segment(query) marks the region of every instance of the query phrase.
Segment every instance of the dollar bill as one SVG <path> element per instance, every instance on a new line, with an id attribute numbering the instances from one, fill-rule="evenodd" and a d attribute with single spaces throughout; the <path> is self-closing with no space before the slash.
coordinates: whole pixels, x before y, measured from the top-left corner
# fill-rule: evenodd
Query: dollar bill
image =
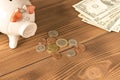
<path id="1" fill-rule="evenodd" d="M 81 18 L 83 18 L 82 21 L 89 24 L 100 28 L 106 30 L 110 32 L 111 30 L 107 28 L 106 27 L 96 23 L 97 22 L 92 21 L 84 16 L 80 14 L 78 16 Z"/>
<path id="2" fill-rule="evenodd" d="M 120 30 L 120 16 L 118 17 L 116 17 L 118 18 L 112 21 L 114 24 L 113 26 L 112 24 L 111 31 L 119 32 Z"/>
<path id="3" fill-rule="evenodd" d="M 119 10 L 118 14 L 114 15 L 115 16 L 109 19 L 110 20 L 106 20 L 109 22 L 106 22 L 105 26 L 104 24 L 105 28 L 106 28 L 110 30 L 111 31 L 119 32 L 119 25 L 118 27 L 120 20 L 119 21 L 120 16 L 120 12 Z M 104 23 L 105 23 L 105 22 L 104 21 Z"/>
<path id="4" fill-rule="evenodd" d="M 109 5 L 113 5 L 120 2 L 120 0 L 101 0 L 102 2 Z"/>
<path id="5" fill-rule="evenodd" d="M 114 13 L 107 16 L 101 20 L 97 22 L 92 20 L 91 20 L 84 15 L 82 14 L 77 15 L 81 18 L 82 18 L 82 21 L 87 23 L 98 27 L 108 31 L 110 32 L 114 27 L 112 26 L 114 25 L 116 20 L 115 20 L 118 16 L 120 13 L 120 9 Z M 112 28 L 112 29 L 111 30 L 111 28 Z M 116 29 L 117 29 L 117 28 L 116 27 Z M 118 31 L 117 30 L 117 32 L 118 32 Z"/>
<path id="6" fill-rule="evenodd" d="M 84 0 L 72 6 L 76 9 L 74 10 L 76 10 L 81 13 L 78 15 L 78 17 L 82 18 L 82 21 L 97 27 L 101 28 L 110 32 L 111 31 L 119 32 L 120 30 L 120 0 Z"/>
<path id="7" fill-rule="evenodd" d="M 84 0 L 72 6 L 76 9 L 74 10 L 76 10 L 82 14 L 83 14 L 89 18 L 90 19 L 94 19 L 100 15 L 102 16 L 108 14 L 113 10 L 119 6 L 117 4 L 111 5 L 113 6 L 105 4 L 100 0 Z"/>
<path id="8" fill-rule="evenodd" d="M 91 21 L 88 19 L 82 19 L 82 21 L 97 27 L 101 28 L 110 32 L 112 31 L 119 32 L 120 30 L 120 17 L 117 16 L 109 22 L 107 22 L 109 23 L 105 25 L 101 25 Z"/>
<path id="9" fill-rule="evenodd" d="M 120 11 L 119 11 L 114 14 L 108 16 L 97 22 L 97 24 L 102 25 L 100 26 L 104 26 L 104 28 L 106 28 L 111 31 L 112 25 L 114 25 L 116 20 L 114 19 L 118 18 L 118 16 L 120 13 Z"/>
<path id="10" fill-rule="evenodd" d="M 100 0 L 105 4 L 109 5 L 113 5 L 117 2 L 114 0 Z"/>
<path id="11" fill-rule="evenodd" d="M 97 21 L 99 21 L 110 15 L 113 15 L 120 10 L 120 5 L 116 5 L 118 6 L 115 6 L 111 9 L 97 16 L 96 16 L 94 20 Z"/>
<path id="12" fill-rule="evenodd" d="M 92 25 L 105 30 L 109 32 L 111 32 L 111 30 L 107 28 L 105 28 L 105 27 L 92 22 L 84 19 L 82 21 Z"/>
<path id="13" fill-rule="evenodd" d="M 110 22 L 110 20 L 114 18 L 116 15 L 120 13 L 120 9 L 116 11 L 111 14 L 110 14 L 106 16 L 100 20 L 99 19 L 98 24 L 106 25 L 105 24 L 107 23 L 105 22 Z"/>

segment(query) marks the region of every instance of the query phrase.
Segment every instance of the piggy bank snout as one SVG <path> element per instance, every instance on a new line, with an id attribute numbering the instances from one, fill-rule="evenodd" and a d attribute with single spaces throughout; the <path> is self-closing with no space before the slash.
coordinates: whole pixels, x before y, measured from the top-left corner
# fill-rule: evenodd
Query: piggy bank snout
<path id="1" fill-rule="evenodd" d="M 21 26 L 19 30 L 19 33 L 22 37 L 27 38 L 35 35 L 35 33 L 37 29 L 37 27 L 36 23 L 32 22 L 27 22 L 22 25 Z"/>

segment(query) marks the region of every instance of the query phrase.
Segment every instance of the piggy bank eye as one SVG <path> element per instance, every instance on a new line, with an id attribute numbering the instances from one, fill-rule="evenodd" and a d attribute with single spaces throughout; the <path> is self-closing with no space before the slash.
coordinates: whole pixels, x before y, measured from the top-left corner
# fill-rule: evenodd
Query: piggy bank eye
<path id="1" fill-rule="evenodd" d="M 11 1 L 13 0 L 8 0 Z"/>

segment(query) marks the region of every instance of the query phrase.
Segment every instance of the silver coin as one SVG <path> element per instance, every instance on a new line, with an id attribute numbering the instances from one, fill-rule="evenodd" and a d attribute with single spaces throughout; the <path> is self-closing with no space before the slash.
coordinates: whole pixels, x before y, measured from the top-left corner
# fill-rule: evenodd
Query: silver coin
<path id="1" fill-rule="evenodd" d="M 44 52 L 46 50 L 46 46 L 41 44 L 40 44 L 36 46 L 36 51 L 39 52 Z"/>
<path id="2" fill-rule="evenodd" d="M 76 55 L 76 54 L 75 50 L 71 49 L 67 51 L 66 52 L 68 57 L 72 57 Z"/>
<path id="3" fill-rule="evenodd" d="M 59 35 L 58 31 L 54 30 L 50 31 L 48 33 L 49 38 L 50 37 L 57 37 Z"/>
<path id="4" fill-rule="evenodd" d="M 70 47 L 71 46 L 77 46 L 78 44 L 77 40 L 73 39 L 71 39 L 68 41 Z"/>

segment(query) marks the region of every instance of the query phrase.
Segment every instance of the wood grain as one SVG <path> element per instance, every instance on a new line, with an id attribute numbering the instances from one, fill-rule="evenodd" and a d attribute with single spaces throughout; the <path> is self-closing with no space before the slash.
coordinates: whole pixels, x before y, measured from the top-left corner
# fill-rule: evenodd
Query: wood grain
<path id="1" fill-rule="evenodd" d="M 120 60 L 119 57 L 120 57 L 119 53 L 120 49 L 120 33 L 116 33 L 112 32 L 110 33 L 96 27 L 87 24 L 81 21 L 81 19 L 77 17 L 78 13 L 72 8 L 72 5 L 80 1 L 78 0 L 49 0 L 50 1 L 44 0 L 31 0 L 33 4 L 37 7 L 36 12 L 36 22 L 38 26 L 38 29 L 36 35 L 30 38 L 26 39 L 20 38 L 17 48 L 13 50 L 8 48 L 8 40 L 6 36 L 2 34 L 0 34 L 0 80 L 80 80 L 77 75 L 78 71 L 82 70 L 86 67 L 90 65 L 94 64 L 100 61 L 108 60 L 112 61 L 112 64 L 111 69 L 113 69 L 113 73 L 109 72 L 115 76 L 116 75 L 120 74 L 120 65 L 118 64 Z M 58 60 L 54 60 L 49 54 L 45 53 L 40 53 L 36 52 L 35 48 L 38 44 L 40 40 L 40 38 L 46 38 L 48 37 L 47 32 L 50 30 L 55 30 L 59 31 L 60 37 L 64 38 L 69 39 L 73 38 L 84 44 L 86 47 L 86 51 L 83 53 L 81 53 L 74 57 L 70 58 L 66 57 L 65 54 L 64 54 L 62 59 Z M 110 74 L 107 74 L 105 80 L 112 80 Z M 113 80 L 119 80 L 120 77 L 116 77 Z"/>

